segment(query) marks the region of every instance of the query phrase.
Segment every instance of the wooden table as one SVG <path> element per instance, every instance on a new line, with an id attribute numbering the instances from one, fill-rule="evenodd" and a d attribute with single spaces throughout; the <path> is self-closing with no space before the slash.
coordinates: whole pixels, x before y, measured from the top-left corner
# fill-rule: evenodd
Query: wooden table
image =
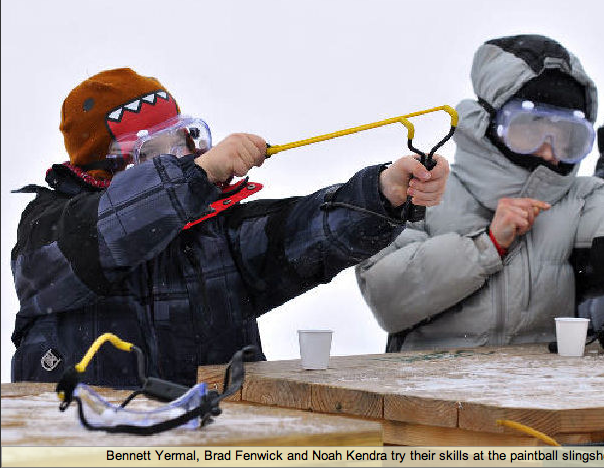
<path id="1" fill-rule="evenodd" d="M 245 383 L 238 395 L 230 397 L 241 401 L 325 413 L 355 416 L 383 423 L 385 443 L 407 445 L 543 445 L 539 440 L 496 424 L 497 419 L 514 420 L 545 433 L 559 442 L 573 444 L 604 441 L 604 354 L 591 350 L 583 357 L 563 357 L 549 353 L 545 345 L 412 352 L 393 354 L 331 357 L 328 370 L 312 371 L 301 370 L 300 360 L 247 363 Z M 198 381 L 214 383 L 220 388 L 223 374 L 223 366 L 199 367 Z"/>
<path id="2" fill-rule="evenodd" d="M 1 384 L 1 446 L 183 446 L 251 446 L 266 445 L 270 446 L 305 445 L 316 446 L 359 445 L 382 446 L 382 429 L 379 423 L 353 418 L 344 418 L 323 414 L 315 414 L 293 410 L 238 403 L 221 403 L 222 413 L 210 424 L 198 430 L 179 428 L 151 436 L 137 436 L 126 434 L 109 434 L 102 432 L 91 432 L 80 426 L 74 403 L 63 413 L 59 413 L 59 403 L 53 384 L 26 384 Z M 129 392 L 101 389 L 100 393 L 111 401 L 121 402 Z M 131 405 L 150 405 L 157 404 L 143 397 L 138 397 Z"/>

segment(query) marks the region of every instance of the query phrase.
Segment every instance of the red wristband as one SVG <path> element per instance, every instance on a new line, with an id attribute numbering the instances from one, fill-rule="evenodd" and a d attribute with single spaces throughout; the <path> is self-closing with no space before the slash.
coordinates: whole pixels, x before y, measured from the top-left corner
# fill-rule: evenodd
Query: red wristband
<path id="1" fill-rule="evenodd" d="M 500 246 L 492 233 L 492 232 L 489 231 L 489 236 L 491 240 L 496 248 L 497 251 L 501 258 L 502 258 L 507 254 L 508 250 L 509 249 Z"/>

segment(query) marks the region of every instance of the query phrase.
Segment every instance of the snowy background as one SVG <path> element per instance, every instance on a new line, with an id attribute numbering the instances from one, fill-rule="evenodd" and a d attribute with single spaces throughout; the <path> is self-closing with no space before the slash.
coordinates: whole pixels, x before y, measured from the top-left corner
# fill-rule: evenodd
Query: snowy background
<path id="1" fill-rule="evenodd" d="M 556 39 L 580 57 L 587 72 L 604 90 L 604 62 L 602 53 L 604 2 L 555 0 L 521 1 L 353 1 L 306 0 L 302 1 L 140 1 L 108 0 L 101 2 L 31 0 L 27 2 L 2 2 L 2 52 L 1 227 L 2 332 L 1 382 L 10 382 L 10 359 L 15 349 L 10 340 L 18 305 L 10 269 L 10 255 L 20 214 L 33 195 L 11 194 L 10 190 L 31 183 L 44 184 L 44 172 L 53 163 L 68 160 L 58 128 L 61 102 L 75 85 L 103 69 L 129 66 L 142 74 L 158 77 L 176 99 L 184 113 L 203 117 L 210 125 L 216 143 L 232 132 L 257 133 L 276 145 L 447 103 L 452 105 L 473 95 L 469 75 L 473 53 L 486 39 L 520 33 L 541 33 Z M 386 336 L 374 320 L 357 288 L 351 268 L 329 283 L 268 313 L 259 320 L 265 354 L 270 359 L 298 358 L 297 328 L 330 328 L 335 330 L 332 354 L 383 353 Z M 346 180 L 363 166 L 391 160 L 405 154 L 405 133 L 396 125 L 281 153 L 251 173 L 251 179 L 267 185 L 255 198 L 270 198 L 309 193 L 328 184 Z M 448 129 L 448 117 L 444 114 L 416 120 L 416 147 L 431 147 Z M 596 151 L 582 163 L 581 174 L 592 174 L 596 159 Z M 454 143 L 450 143 L 440 152 L 452 161 Z"/>

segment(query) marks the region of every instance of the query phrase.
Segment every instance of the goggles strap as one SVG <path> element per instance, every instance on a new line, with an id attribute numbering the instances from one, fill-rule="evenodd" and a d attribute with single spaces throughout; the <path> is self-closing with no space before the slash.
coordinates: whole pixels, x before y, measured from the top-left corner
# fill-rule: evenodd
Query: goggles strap
<path id="1" fill-rule="evenodd" d="M 492 105 L 485 100 L 479 96 L 478 101 L 478 102 L 491 116 L 492 118 L 495 114 L 496 116 L 497 111 Z"/>
<path id="2" fill-rule="evenodd" d="M 223 386 L 223 393 L 218 396 L 216 403 L 238 391 L 242 386 L 245 374 L 243 363 L 245 358 L 253 356 L 256 348 L 250 345 L 243 348 L 234 354 L 225 371 Z"/>

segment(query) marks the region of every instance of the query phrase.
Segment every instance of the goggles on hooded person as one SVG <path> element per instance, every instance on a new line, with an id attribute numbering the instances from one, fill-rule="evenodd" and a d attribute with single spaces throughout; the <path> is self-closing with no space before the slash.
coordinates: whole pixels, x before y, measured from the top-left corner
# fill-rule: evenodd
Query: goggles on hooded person
<path id="1" fill-rule="evenodd" d="M 190 154 L 201 154 L 211 149 L 211 134 L 208 125 L 201 119 L 179 115 L 152 127 L 140 129 L 133 133 L 122 135 L 113 141 L 105 160 L 113 173 L 144 162 L 162 154 L 169 154 L 181 157 Z"/>
<path id="2" fill-rule="evenodd" d="M 496 133 L 510 150 L 522 154 L 533 154 L 541 148 L 544 143 L 549 143 L 552 148 L 555 158 L 563 162 L 574 164 L 585 158 L 591 151 L 595 136 L 595 132 L 592 125 L 581 111 L 547 105 L 526 100 L 515 99 L 508 102 L 497 112 L 496 121 Z"/>

